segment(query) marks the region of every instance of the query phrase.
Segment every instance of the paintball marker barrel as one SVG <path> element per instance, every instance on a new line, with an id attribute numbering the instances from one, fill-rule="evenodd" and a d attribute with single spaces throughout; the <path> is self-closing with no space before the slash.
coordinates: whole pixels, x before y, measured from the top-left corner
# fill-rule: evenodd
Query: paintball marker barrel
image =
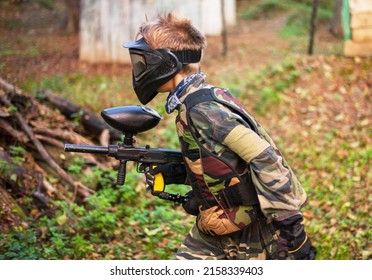
<path id="1" fill-rule="evenodd" d="M 107 146 L 96 146 L 76 144 L 64 144 L 64 151 L 67 152 L 88 153 L 95 154 L 104 154 L 110 157 L 114 157 L 118 160 L 130 161 L 134 161 L 139 163 L 164 164 L 173 162 L 174 163 L 182 163 L 183 161 L 181 152 L 177 150 L 166 149 L 160 148 L 150 148 L 149 146 L 143 147 L 135 147 L 131 145 L 125 145 L 121 143 L 119 144 L 111 144 Z"/>
<path id="2" fill-rule="evenodd" d="M 64 147 L 64 151 L 69 152 L 89 153 L 98 154 L 108 154 L 108 152 L 109 150 L 107 146 L 99 146 L 83 145 L 69 144 L 65 144 Z"/>

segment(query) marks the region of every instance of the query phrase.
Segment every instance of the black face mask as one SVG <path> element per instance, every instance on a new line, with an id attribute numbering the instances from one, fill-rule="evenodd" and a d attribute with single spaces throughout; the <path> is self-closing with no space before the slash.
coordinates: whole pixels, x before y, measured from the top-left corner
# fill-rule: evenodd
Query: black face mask
<path id="1" fill-rule="evenodd" d="M 177 51 L 173 51 L 169 49 L 152 49 L 142 37 L 140 40 L 124 44 L 124 47 L 129 49 L 132 65 L 132 76 L 133 87 L 139 100 L 142 104 L 146 104 L 152 100 L 157 94 L 157 89 L 175 76 L 184 65 L 191 63 L 199 62 L 201 57 L 201 51 L 189 50 Z"/>

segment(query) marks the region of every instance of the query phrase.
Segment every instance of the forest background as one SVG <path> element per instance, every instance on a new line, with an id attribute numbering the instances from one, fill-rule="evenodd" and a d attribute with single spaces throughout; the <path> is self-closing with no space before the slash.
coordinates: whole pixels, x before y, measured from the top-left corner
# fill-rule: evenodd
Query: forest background
<path id="1" fill-rule="evenodd" d="M 258 0 L 254 1 L 237 1 L 238 23 L 228 29 L 227 54 L 223 55 L 222 37 L 209 37 L 202 67 L 210 83 L 229 88 L 255 116 L 271 135 L 282 150 L 308 193 L 310 203 L 303 210 L 307 231 L 318 251 L 317 259 L 370 259 L 372 251 L 370 206 L 371 200 L 371 80 L 372 57 L 344 57 L 343 52 L 343 38 L 330 33 L 335 1 L 320 1 L 313 55 L 307 55 L 312 0 L 291 1 Z M 0 186 L 2 198 L 12 202 L 0 207 L 0 259 L 171 259 L 191 226 L 194 218 L 187 215 L 182 208 L 154 197 L 145 190 L 144 174 L 138 174 L 134 166 L 129 167 L 125 186 L 115 186 L 116 172 L 111 166 L 117 164 L 104 156 L 95 156 L 96 167 L 77 154 L 71 155 L 53 147 L 47 147 L 65 171 L 77 181 L 93 191 L 85 198 L 80 197 L 39 157 L 35 156 L 35 150 L 31 145 L 12 140 L 4 131 L 0 131 L 0 153 L 10 155 L 11 159 L 0 158 Z M 48 90 L 98 115 L 105 108 L 139 104 L 132 89 L 130 66 L 119 64 L 90 64 L 79 61 L 79 34 L 66 30 L 66 11 L 62 1 L 36 0 L 32 1 L 8 0 L 0 3 L 0 78 L 17 87 L 38 102 L 45 101 L 41 91 Z M 147 105 L 161 113 L 164 118 L 157 127 L 137 137 L 137 145 L 179 149 L 172 116 L 165 113 L 164 104 L 165 96 L 161 96 Z M 57 128 L 67 126 L 98 144 L 97 140 L 81 127 L 81 115 L 76 114 L 73 120 L 66 119 L 54 108 L 52 116 L 29 124 L 34 127 L 47 126 Z M 40 190 L 34 187 L 32 174 L 40 166 L 44 184 Z M 21 109 L 0 104 L 0 119 L 6 120 L 13 112 Z M 190 188 L 186 186 L 170 186 L 166 190 L 184 194 Z M 18 172 L 20 165 L 30 177 L 26 181 Z"/>

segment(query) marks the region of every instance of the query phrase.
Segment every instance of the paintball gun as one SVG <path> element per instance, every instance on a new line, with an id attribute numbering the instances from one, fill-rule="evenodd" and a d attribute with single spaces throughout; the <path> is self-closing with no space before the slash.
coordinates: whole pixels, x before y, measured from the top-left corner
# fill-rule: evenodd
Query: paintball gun
<path id="1" fill-rule="evenodd" d="M 144 147 L 137 147 L 133 145 L 135 141 L 133 137 L 140 132 L 144 132 L 153 128 L 159 123 L 162 117 L 159 113 L 154 110 L 147 107 L 136 105 L 138 106 L 123 106 L 106 109 L 101 112 L 101 116 L 107 124 L 124 134 L 124 141 L 117 144 L 111 144 L 107 146 L 98 146 L 74 144 L 64 144 L 64 151 L 82 153 L 103 154 L 119 160 L 119 165 L 117 177 L 117 184 L 122 186 L 125 182 L 126 172 L 126 165 L 128 161 L 133 161 L 137 163 L 137 172 L 143 172 L 152 167 L 169 163 L 175 163 L 184 164 L 181 151 L 159 148 L 150 148 L 148 145 Z M 188 198 L 179 194 L 171 194 L 163 191 L 165 188 L 164 179 L 161 173 L 155 174 L 154 185 L 151 193 L 159 198 L 172 201 L 176 204 L 184 204 Z"/>

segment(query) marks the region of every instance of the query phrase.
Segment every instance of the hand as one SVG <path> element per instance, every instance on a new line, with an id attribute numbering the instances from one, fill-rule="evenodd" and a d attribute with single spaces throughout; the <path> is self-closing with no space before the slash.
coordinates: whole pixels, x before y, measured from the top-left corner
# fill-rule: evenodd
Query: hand
<path id="1" fill-rule="evenodd" d="M 145 171 L 146 180 L 146 184 L 147 184 L 149 188 L 153 189 L 154 185 L 155 175 L 159 173 L 161 173 L 164 179 L 164 183 L 165 185 L 172 184 L 181 184 L 185 183 L 187 174 L 186 171 L 184 164 L 176 163 L 168 163 L 170 164 L 160 165 L 154 168 L 150 168 L 149 170 Z"/>
<path id="2" fill-rule="evenodd" d="M 310 238 L 307 235 L 303 229 L 302 230 L 292 243 L 288 248 L 288 255 L 290 259 L 299 260 L 315 260 L 316 254 L 316 248 L 312 246 Z"/>
<path id="3" fill-rule="evenodd" d="M 277 241 L 276 239 L 277 249 L 277 254 L 276 259 L 280 260 L 284 260 L 288 259 L 288 241 L 281 236 L 279 234 Z"/>
<path id="4" fill-rule="evenodd" d="M 280 233 L 277 240 L 277 259 L 307 260 L 314 260 L 316 256 L 316 248 L 312 246 L 311 241 L 304 230 L 303 224 L 301 224 L 302 220 L 302 216 L 295 216 L 283 221 L 278 222 Z"/>
<path id="5" fill-rule="evenodd" d="M 187 213 L 196 216 L 199 214 L 199 205 L 193 193 L 193 191 L 189 191 L 185 196 L 187 198 L 186 202 L 182 204 L 182 206 L 186 212 Z"/>

